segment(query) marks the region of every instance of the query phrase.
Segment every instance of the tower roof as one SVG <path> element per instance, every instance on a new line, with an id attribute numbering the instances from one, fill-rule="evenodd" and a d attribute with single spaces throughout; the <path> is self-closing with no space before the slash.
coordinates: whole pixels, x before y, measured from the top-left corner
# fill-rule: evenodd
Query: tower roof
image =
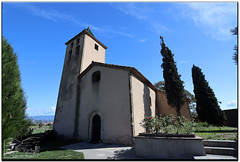
<path id="1" fill-rule="evenodd" d="M 90 29 L 90 27 L 88 27 L 87 29 L 87 33 L 88 32 L 92 35 L 94 36 Z"/>
<path id="2" fill-rule="evenodd" d="M 107 47 L 96 38 L 95 37 L 91 31 L 89 27 L 86 29 L 85 29 L 71 39 L 64 44 L 66 45 L 76 38 L 77 37 L 78 37 L 83 34 L 85 34 L 89 36 L 99 44 L 105 49 L 107 49 Z"/>

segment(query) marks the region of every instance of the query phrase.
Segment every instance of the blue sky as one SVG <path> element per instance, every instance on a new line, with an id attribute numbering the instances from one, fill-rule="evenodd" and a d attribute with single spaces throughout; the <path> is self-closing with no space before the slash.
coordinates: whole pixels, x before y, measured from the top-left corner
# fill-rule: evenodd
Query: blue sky
<path id="1" fill-rule="evenodd" d="M 2 35 L 6 37 L 8 41 L 13 47 L 18 56 L 23 88 L 27 98 L 27 114 L 32 115 L 53 115 L 55 110 L 66 48 L 65 43 L 74 36 L 89 26 L 96 38 L 108 47 L 106 54 L 106 63 L 136 67 L 144 76 L 150 80 L 153 84 L 163 79 L 163 75 L 161 67 L 162 59 L 160 52 L 160 35 L 164 37 L 165 44 L 171 49 L 174 54 L 174 58 L 177 63 L 178 71 L 186 89 L 193 93 L 193 86 L 191 74 L 191 69 L 194 64 L 201 68 L 212 89 L 213 89 L 218 100 L 222 102 L 220 105 L 222 109 L 229 109 L 237 107 L 237 68 L 232 59 L 233 52 L 233 47 L 237 42 L 236 36 L 231 35 L 230 30 L 237 25 L 237 2 L 212 3 L 182 2 L 178 3 L 174 2 L 128 3 L 117 3 L 113 2 L 91 3 L 86 2 L 58 3 L 51 2 L 23 3 L 6 2 L 2 4 Z"/>

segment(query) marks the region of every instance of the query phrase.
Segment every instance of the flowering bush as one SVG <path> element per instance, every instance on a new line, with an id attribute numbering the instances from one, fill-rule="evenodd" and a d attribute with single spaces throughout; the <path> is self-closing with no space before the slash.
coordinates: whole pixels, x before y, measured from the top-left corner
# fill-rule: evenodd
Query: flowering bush
<path id="1" fill-rule="evenodd" d="M 180 117 L 176 118 L 172 115 L 168 116 L 163 116 L 151 117 L 147 117 L 141 121 L 140 125 L 146 130 L 146 133 L 177 133 L 175 134 L 181 133 L 185 133 L 189 134 L 193 132 L 193 123 L 195 122 L 190 121 L 183 117 Z"/>
<path id="2" fill-rule="evenodd" d="M 143 119 L 141 123 L 139 124 L 146 129 L 146 133 L 153 133 L 153 125 L 154 121 L 152 120 L 155 120 L 151 118 L 153 117 L 150 117 Z"/>

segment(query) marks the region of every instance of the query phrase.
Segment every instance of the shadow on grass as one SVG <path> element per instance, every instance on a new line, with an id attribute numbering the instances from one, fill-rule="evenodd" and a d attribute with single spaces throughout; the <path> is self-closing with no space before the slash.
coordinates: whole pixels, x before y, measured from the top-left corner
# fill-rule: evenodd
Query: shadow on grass
<path id="1" fill-rule="evenodd" d="M 49 151 L 62 150 L 64 150 L 60 148 L 63 146 L 70 145 L 81 141 L 73 140 L 68 140 L 58 139 L 54 139 L 54 140 L 43 142 L 45 143 L 40 144 L 40 152 Z"/>

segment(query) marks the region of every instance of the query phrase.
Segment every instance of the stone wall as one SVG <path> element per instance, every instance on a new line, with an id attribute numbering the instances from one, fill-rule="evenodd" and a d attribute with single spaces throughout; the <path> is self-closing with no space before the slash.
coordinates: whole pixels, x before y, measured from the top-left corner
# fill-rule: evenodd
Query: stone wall
<path id="1" fill-rule="evenodd" d="M 168 106 L 166 94 L 164 91 L 157 90 L 156 95 L 156 99 L 157 105 L 156 107 L 157 111 L 157 115 L 169 115 L 171 114 L 175 116 L 175 117 L 177 116 L 176 109 L 172 107 L 169 104 Z M 181 115 L 188 119 L 191 119 L 191 116 L 189 106 L 187 102 L 181 107 Z"/>
<path id="2" fill-rule="evenodd" d="M 195 155 L 196 156 L 205 156 L 206 154 L 204 148 L 203 141 L 202 143 L 202 138 L 198 137 L 155 137 L 147 136 L 149 137 L 143 136 L 136 136 L 135 139 L 135 145 L 134 147 L 135 151 L 135 155 L 137 156 L 146 158 L 164 160 L 164 159 L 181 160 L 185 159 L 188 160 L 193 160 Z"/>
<path id="3" fill-rule="evenodd" d="M 135 136 L 145 131 L 144 129 L 140 124 L 141 121 L 146 117 L 155 116 L 156 100 L 156 95 L 155 91 L 139 80 L 138 78 L 133 75 L 130 78 L 131 82 L 132 100 L 133 126 L 134 124 L 134 136 Z"/>
<path id="4" fill-rule="evenodd" d="M 95 66 L 87 72 L 80 80 L 80 103 L 78 109 L 78 114 L 75 119 L 78 119 L 76 129 L 78 130 L 77 135 L 78 138 L 85 141 L 90 141 L 92 134 L 91 135 L 92 129 L 91 120 L 94 114 L 98 114 L 101 118 L 101 140 L 105 143 L 124 144 L 128 145 L 132 143 L 130 107 L 129 86 L 128 71 L 119 69 L 108 68 L 103 66 Z M 100 71 L 100 79 L 98 83 L 93 83 L 92 80 L 93 72 Z"/>

